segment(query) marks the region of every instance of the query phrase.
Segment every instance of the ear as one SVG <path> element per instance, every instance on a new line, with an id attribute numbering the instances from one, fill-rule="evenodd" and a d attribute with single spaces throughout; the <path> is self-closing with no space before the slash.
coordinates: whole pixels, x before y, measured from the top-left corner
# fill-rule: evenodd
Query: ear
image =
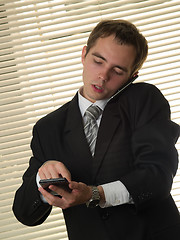
<path id="1" fill-rule="evenodd" d="M 84 46 L 82 50 L 81 61 L 84 66 L 84 63 L 86 55 L 86 50 L 87 46 Z"/>
<path id="2" fill-rule="evenodd" d="M 136 77 L 139 73 L 137 70 L 134 74 L 133 72 L 132 78 Z"/>

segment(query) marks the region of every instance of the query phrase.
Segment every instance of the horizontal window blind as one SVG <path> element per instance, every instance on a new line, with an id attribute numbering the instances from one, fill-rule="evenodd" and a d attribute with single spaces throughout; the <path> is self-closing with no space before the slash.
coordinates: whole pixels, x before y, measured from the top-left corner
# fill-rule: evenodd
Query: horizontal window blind
<path id="1" fill-rule="evenodd" d="M 30 239 L 47 240 L 68 239 L 62 213 L 59 208 L 54 208 L 51 214 L 43 224 L 32 228 L 24 226 L 15 219 L 11 210 L 14 194 L 21 183 L 21 178 L 28 164 L 31 153 L 29 146 L 32 134 L 32 127 L 38 119 L 59 107 L 71 99 L 82 84 L 81 77 L 82 70 L 81 59 L 81 51 L 86 42 L 92 28 L 102 19 L 125 19 L 134 23 L 146 37 L 149 43 L 149 56 L 140 73 L 139 81 L 145 81 L 156 85 L 169 101 L 172 113 L 172 119 L 179 124 L 180 120 L 179 106 L 180 102 L 180 69 L 179 65 L 180 59 L 180 43 L 179 39 L 180 33 L 180 0 L 115 0 L 111 1 L 105 0 L 53 0 L 49 1 L 37 0 L 1 0 L 0 5 L 0 184 L 0 210 L 1 214 L 0 225 L 0 239 L 13 240 Z M 180 209 L 180 169 L 174 180 L 172 195 Z M 176 146 L 180 151 L 180 142 Z"/>

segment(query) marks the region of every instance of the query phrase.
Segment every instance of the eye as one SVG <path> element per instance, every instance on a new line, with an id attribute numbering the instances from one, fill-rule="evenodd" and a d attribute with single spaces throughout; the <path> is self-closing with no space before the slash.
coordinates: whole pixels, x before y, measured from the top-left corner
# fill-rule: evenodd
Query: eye
<path id="1" fill-rule="evenodd" d="M 120 69 L 116 68 L 113 69 L 113 70 L 115 74 L 119 76 L 122 75 L 123 75 L 123 73 Z"/>
<path id="2" fill-rule="evenodd" d="M 102 62 L 100 60 L 94 59 L 94 63 L 98 64 L 102 64 Z"/>

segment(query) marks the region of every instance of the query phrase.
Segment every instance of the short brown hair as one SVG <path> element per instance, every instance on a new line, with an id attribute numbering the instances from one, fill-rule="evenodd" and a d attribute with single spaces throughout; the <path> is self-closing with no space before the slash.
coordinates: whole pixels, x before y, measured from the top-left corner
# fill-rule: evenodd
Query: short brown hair
<path id="1" fill-rule="evenodd" d="M 92 31 L 89 37 L 87 42 L 86 55 L 87 55 L 89 51 L 95 44 L 98 38 L 100 38 L 107 37 L 111 35 L 115 35 L 115 39 L 121 44 L 133 45 L 135 47 L 136 51 L 136 56 L 132 73 L 132 75 L 141 68 L 143 64 L 147 57 L 148 51 L 148 46 L 147 41 L 143 35 L 138 30 L 135 25 L 125 20 L 105 20 L 100 22 L 99 22 L 95 28 Z"/>

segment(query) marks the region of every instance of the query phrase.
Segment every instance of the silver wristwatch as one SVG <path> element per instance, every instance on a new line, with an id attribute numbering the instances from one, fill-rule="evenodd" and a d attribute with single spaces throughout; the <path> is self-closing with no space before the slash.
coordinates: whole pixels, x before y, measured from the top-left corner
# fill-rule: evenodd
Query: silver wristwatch
<path id="1" fill-rule="evenodd" d="M 98 206 L 100 201 L 100 196 L 98 188 L 95 186 L 91 186 L 92 190 L 92 196 L 90 200 L 86 203 L 86 206 L 90 208 L 94 208 Z"/>

